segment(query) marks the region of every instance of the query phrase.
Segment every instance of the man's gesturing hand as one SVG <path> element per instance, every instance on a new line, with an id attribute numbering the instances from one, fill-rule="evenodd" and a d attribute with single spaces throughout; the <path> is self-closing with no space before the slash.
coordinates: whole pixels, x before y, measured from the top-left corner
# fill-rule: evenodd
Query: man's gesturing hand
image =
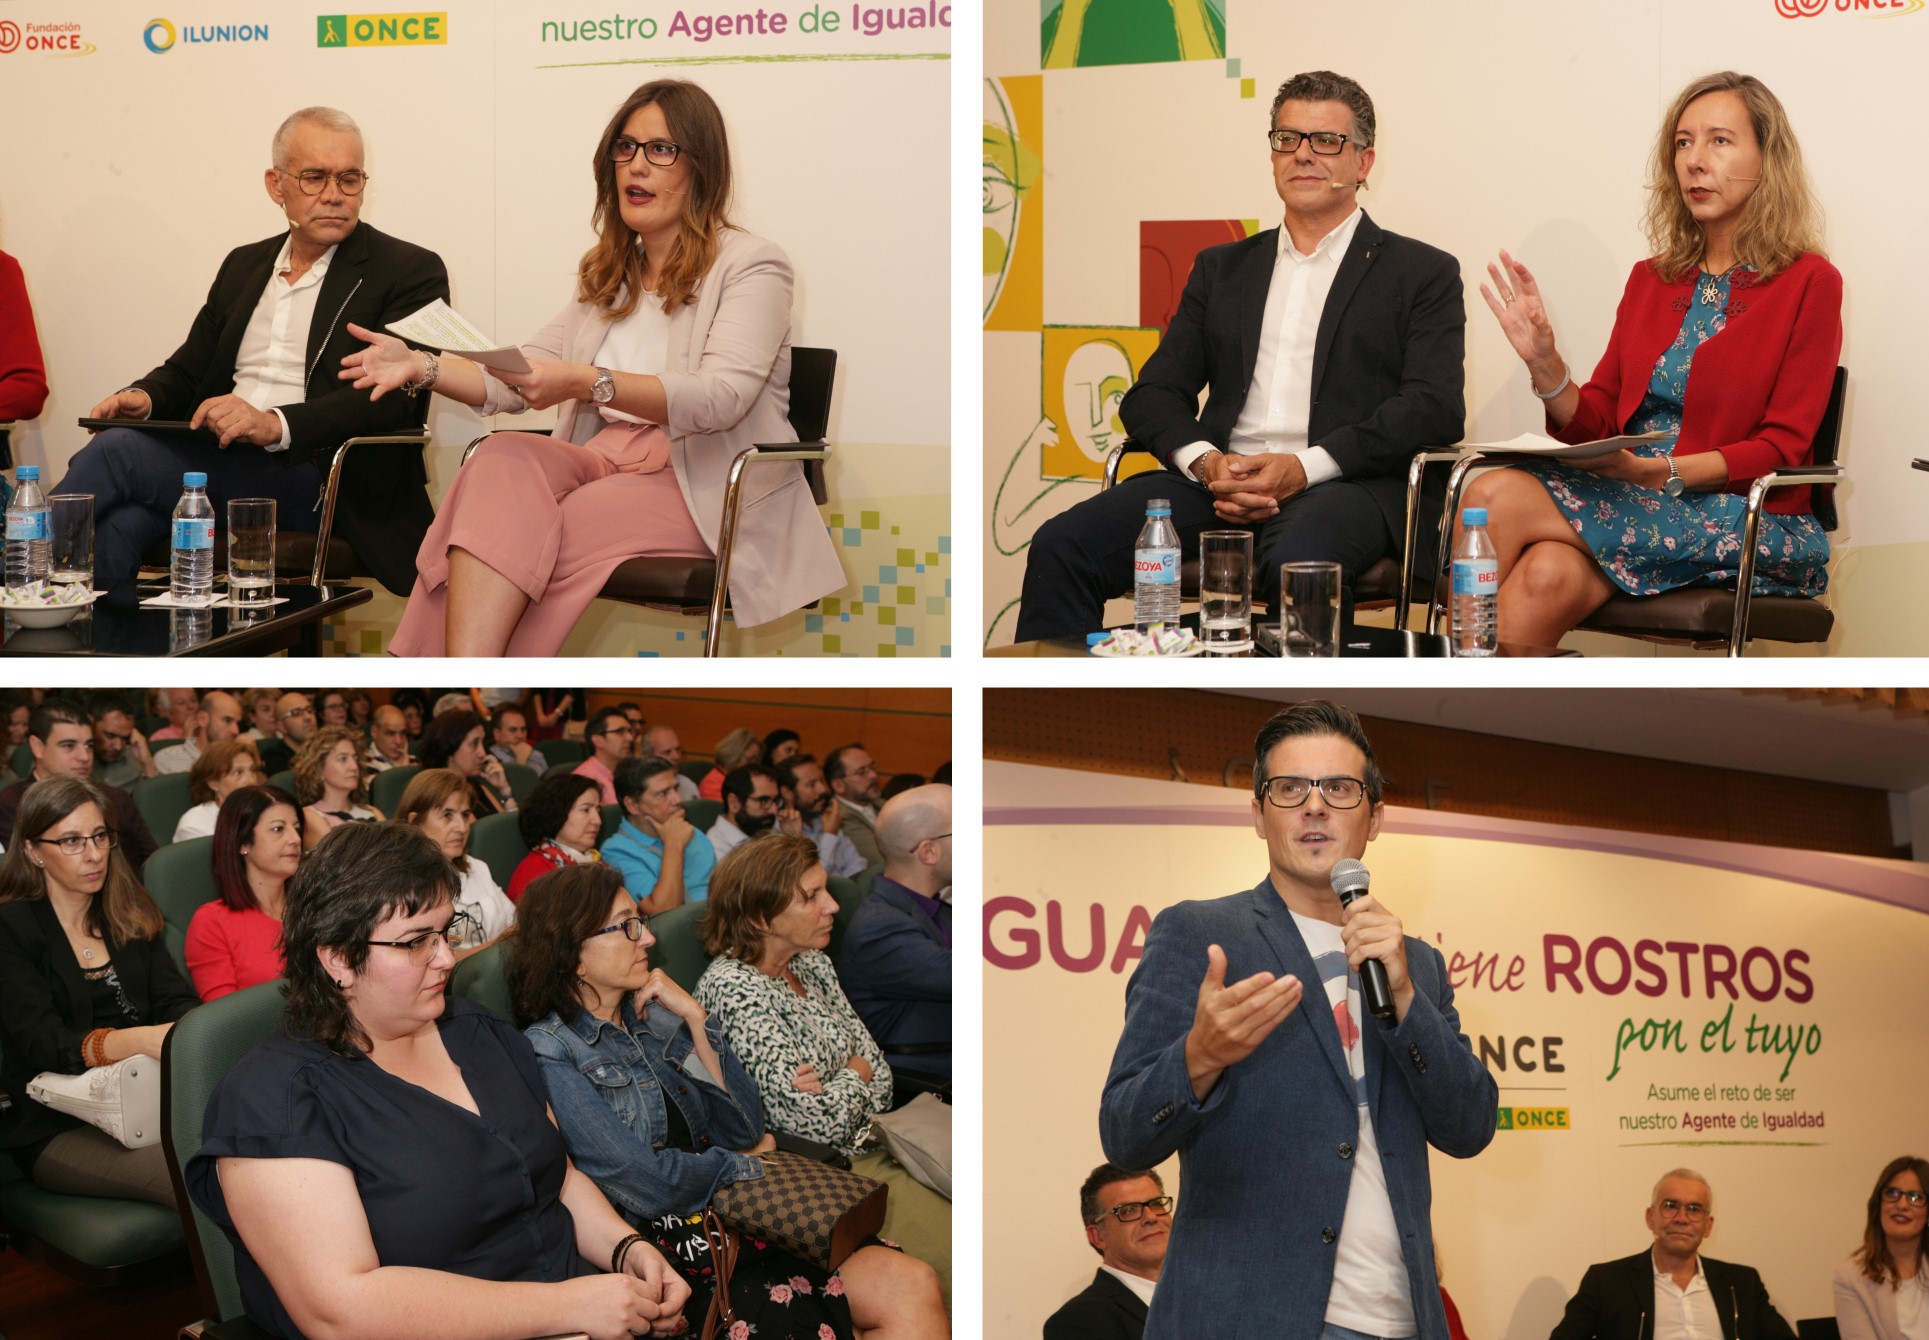
<path id="1" fill-rule="evenodd" d="M 1298 979 L 1290 975 L 1276 978 L 1271 972 L 1260 972 L 1229 987 L 1226 983 L 1227 961 L 1224 949 L 1216 944 L 1208 946 L 1208 968 L 1199 992 L 1193 1025 L 1187 1036 L 1185 1051 L 1187 1070 L 1195 1098 L 1202 1102 L 1227 1067 L 1248 1057 L 1297 1006 L 1303 993 Z"/>

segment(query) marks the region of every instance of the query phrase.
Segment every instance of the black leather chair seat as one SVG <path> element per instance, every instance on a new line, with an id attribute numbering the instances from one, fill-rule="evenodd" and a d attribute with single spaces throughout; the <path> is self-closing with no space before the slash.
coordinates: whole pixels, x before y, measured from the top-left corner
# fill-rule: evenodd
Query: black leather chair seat
<path id="1" fill-rule="evenodd" d="M 1579 626 L 1584 629 L 1633 637 L 1675 641 L 1692 638 L 1722 645 L 1734 616 L 1735 591 L 1711 587 L 1687 587 L 1644 598 L 1617 593 Z M 1818 643 L 1827 641 L 1833 627 L 1833 611 L 1812 598 L 1755 596 L 1749 605 L 1749 637 L 1797 643 Z"/>
<path id="2" fill-rule="evenodd" d="M 712 558 L 674 558 L 653 557 L 626 560 L 612 572 L 599 593 L 602 598 L 699 608 L 708 606 L 716 581 L 716 561 Z"/>

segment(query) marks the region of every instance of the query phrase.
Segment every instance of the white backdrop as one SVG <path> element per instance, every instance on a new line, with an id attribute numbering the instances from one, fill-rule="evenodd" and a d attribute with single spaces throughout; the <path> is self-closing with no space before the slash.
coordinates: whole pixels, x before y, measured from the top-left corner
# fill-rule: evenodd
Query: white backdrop
<path id="1" fill-rule="evenodd" d="M 1588 1264 L 1634 1253 L 1650 1240 L 1640 1218 L 1653 1180 L 1673 1166 L 1692 1165 L 1712 1178 L 1718 1200 L 1708 1255 L 1756 1266 L 1789 1319 L 1831 1314 L 1829 1271 L 1858 1244 L 1867 1189 L 1888 1158 L 1922 1147 L 1926 1086 L 1911 1058 L 1921 1049 L 1919 965 L 1929 948 L 1929 871 L 1916 865 L 1389 808 L 1382 835 L 1365 854 L 1379 897 L 1450 961 L 1463 1033 L 1505 1044 L 1506 1069 L 1494 1069 L 1502 1107 L 1562 1111 L 1566 1128 L 1500 1130 L 1488 1150 L 1467 1162 L 1433 1156 L 1434 1224 L 1447 1286 L 1474 1337 L 1537 1340 L 1549 1332 Z M 1151 915 L 1177 901 L 1250 889 L 1267 868 L 1243 792 L 992 762 L 985 764 L 985 1196 L 986 1334 L 1033 1334 L 1048 1314 L 1090 1280 L 1096 1262 L 1073 1213 L 1077 1185 L 1098 1162 L 1097 1105 L 1123 1016 L 1124 991 Z M 1650 1019 L 1681 1022 L 1681 1051 L 1616 1043 Z M 1749 1051 L 1750 1020 L 1802 1036 L 1796 1056 Z M 1622 973 L 1607 938 L 1642 954 L 1660 970 Z M 1735 998 L 1706 971 L 1726 951 L 1737 961 Z M 1803 1114 L 1822 1123 L 1771 1129 L 1769 1119 Z M 1184 1199 L 1175 1159 L 1164 1167 L 1168 1188 Z M 1672 944 L 1694 945 L 1683 965 Z"/>
<path id="2" fill-rule="evenodd" d="M 0 245 L 23 262 L 54 391 L 40 422 L 16 435 L 15 456 L 60 468 L 82 440 L 73 418 L 162 360 L 180 342 L 225 252 L 285 226 L 261 185 L 273 129 L 290 110 L 319 102 L 346 109 L 364 128 L 370 177 L 364 217 L 379 228 L 440 252 L 449 267 L 456 307 L 503 343 L 527 337 L 570 298 L 575 262 L 590 242 L 591 156 L 606 119 L 631 88 L 654 77 L 691 77 L 715 96 L 729 123 L 737 182 L 736 222 L 786 248 L 798 274 L 792 341 L 841 351 L 831 436 L 843 442 L 941 446 L 949 441 L 945 146 L 950 27 L 852 29 L 871 6 L 821 5 L 841 17 L 837 33 L 799 31 L 813 0 L 777 0 L 762 7 L 789 19 L 783 36 L 669 36 L 674 18 L 757 12 L 758 5 L 644 3 L 618 12 L 657 23 L 654 41 L 543 41 L 542 21 L 585 16 L 529 0 L 448 3 L 446 45 L 320 49 L 316 7 L 210 2 L 165 14 L 178 39 L 158 54 L 142 40 L 156 7 L 143 0 L 0 0 Z M 78 23 L 87 54 L 55 56 L 8 43 L 8 25 L 30 37 L 33 24 Z M 240 23 L 267 23 L 267 41 L 189 42 L 186 33 Z M 431 424 L 439 443 L 467 442 L 474 417 L 440 403 Z M 916 10 L 949 24 L 948 5 Z"/>
<path id="3" fill-rule="evenodd" d="M 1761 76 L 1786 104 L 1828 215 L 1828 251 L 1846 279 L 1844 362 L 1852 373 L 1842 452 L 1851 477 L 1841 491 L 1843 527 L 1834 537 L 1843 628 L 1835 651 L 1922 655 L 1929 633 L 1911 617 L 1929 547 L 1929 477 L 1908 467 L 1922 452 L 1912 391 L 1929 280 L 1912 258 L 1929 222 L 1929 198 L 1905 143 L 1929 107 L 1920 71 L 1929 49 L 1929 6 L 1869 8 L 1865 0 L 1798 0 L 1813 16 L 1784 18 L 1776 0 L 1635 0 L 1613 5 L 1491 0 L 1455 5 L 1393 0 L 1371 5 L 1288 6 L 1227 0 L 1225 60 L 1046 71 L 1043 77 L 1044 323 L 1136 326 L 1141 221 L 1279 218 L 1263 137 L 1273 90 L 1293 72 L 1328 67 L 1359 79 L 1376 101 L 1379 158 L 1361 202 L 1382 226 L 1423 239 L 1458 256 L 1468 294 L 1467 439 L 1506 439 L 1542 423 L 1523 371 L 1474 288 L 1503 246 L 1539 276 L 1561 344 L 1581 375 L 1599 360 L 1629 268 L 1647 253 L 1639 227 L 1647 158 L 1668 100 L 1692 76 L 1729 67 Z M 1002 329 L 985 334 L 987 503 L 1009 459 L 1039 419 L 1037 336 Z M 998 0 L 988 8 L 985 74 L 993 78 L 1039 71 L 1039 7 L 1035 0 Z M 1016 594 L 1024 558 L 993 559 L 986 604 L 988 622 Z M 1023 520 L 1003 527 L 1004 548 L 1092 487 L 1064 487 Z M 1017 470 L 1032 481 L 1021 502 L 1041 488 L 1035 452 Z"/>

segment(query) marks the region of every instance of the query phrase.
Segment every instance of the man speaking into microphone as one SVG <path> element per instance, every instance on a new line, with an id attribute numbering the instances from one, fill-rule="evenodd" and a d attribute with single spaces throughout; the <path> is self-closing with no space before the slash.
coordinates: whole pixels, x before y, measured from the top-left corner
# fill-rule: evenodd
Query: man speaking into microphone
<path id="1" fill-rule="evenodd" d="M 1268 720 L 1255 743 L 1253 826 L 1267 848 L 1269 872 L 1248 892 L 1171 906 L 1156 918 L 1126 992 L 1126 1019 L 1100 1104 L 1101 1140 L 1109 1162 L 1147 1169 L 1178 1153 L 1181 1187 L 1165 1263 L 1144 1340 L 1205 1335 L 1366 1340 L 1448 1340 L 1431 1247 L 1428 1144 L 1456 1158 L 1480 1153 L 1494 1134 L 1498 1089 L 1461 1034 L 1444 962 L 1370 892 L 1343 903 L 1333 887 L 1336 864 L 1360 860 L 1382 821 L 1383 778 L 1358 718 L 1345 706 L 1310 700 L 1287 707 Z M 1360 968 L 1379 963 L 1392 1009 L 1376 1018 L 1363 998 Z"/>

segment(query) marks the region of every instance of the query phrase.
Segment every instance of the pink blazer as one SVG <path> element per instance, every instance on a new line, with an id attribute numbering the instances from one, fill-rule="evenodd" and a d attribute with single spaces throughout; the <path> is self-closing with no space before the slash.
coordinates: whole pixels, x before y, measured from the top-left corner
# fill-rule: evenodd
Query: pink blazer
<path id="1" fill-rule="evenodd" d="M 1857 1260 L 1853 1257 L 1834 1268 L 1833 1281 L 1836 1319 L 1842 1340 L 1904 1340 L 1900 1327 L 1894 1286 L 1888 1283 L 1878 1284 L 1864 1276 Z"/>
<path id="2" fill-rule="evenodd" d="M 787 420 L 793 270 L 778 245 L 738 230 L 722 234 L 716 263 L 700 283 L 694 300 L 671 315 L 667 367 L 659 373 L 667 394 L 671 464 L 691 515 L 712 552 L 718 547 L 729 470 L 735 458 L 754 444 L 797 440 Z M 766 623 L 846 586 L 845 575 L 799 463 L 755 467 L 745 475 L 745 497 L 730 576 L 730 602 L 736 621 L 744 627 Z M 606 314 L 594 306 L 572 302 L 521 347 L 528 356 L 592 363 L 607 331 Z M 588 442 L 605 424 L 594 405 L 572 400 L 559 405 L 556 435 L 579 445 Z M 518 413 L 527 408 L 513 388 L 490 375 L 480 414 Z"/>

